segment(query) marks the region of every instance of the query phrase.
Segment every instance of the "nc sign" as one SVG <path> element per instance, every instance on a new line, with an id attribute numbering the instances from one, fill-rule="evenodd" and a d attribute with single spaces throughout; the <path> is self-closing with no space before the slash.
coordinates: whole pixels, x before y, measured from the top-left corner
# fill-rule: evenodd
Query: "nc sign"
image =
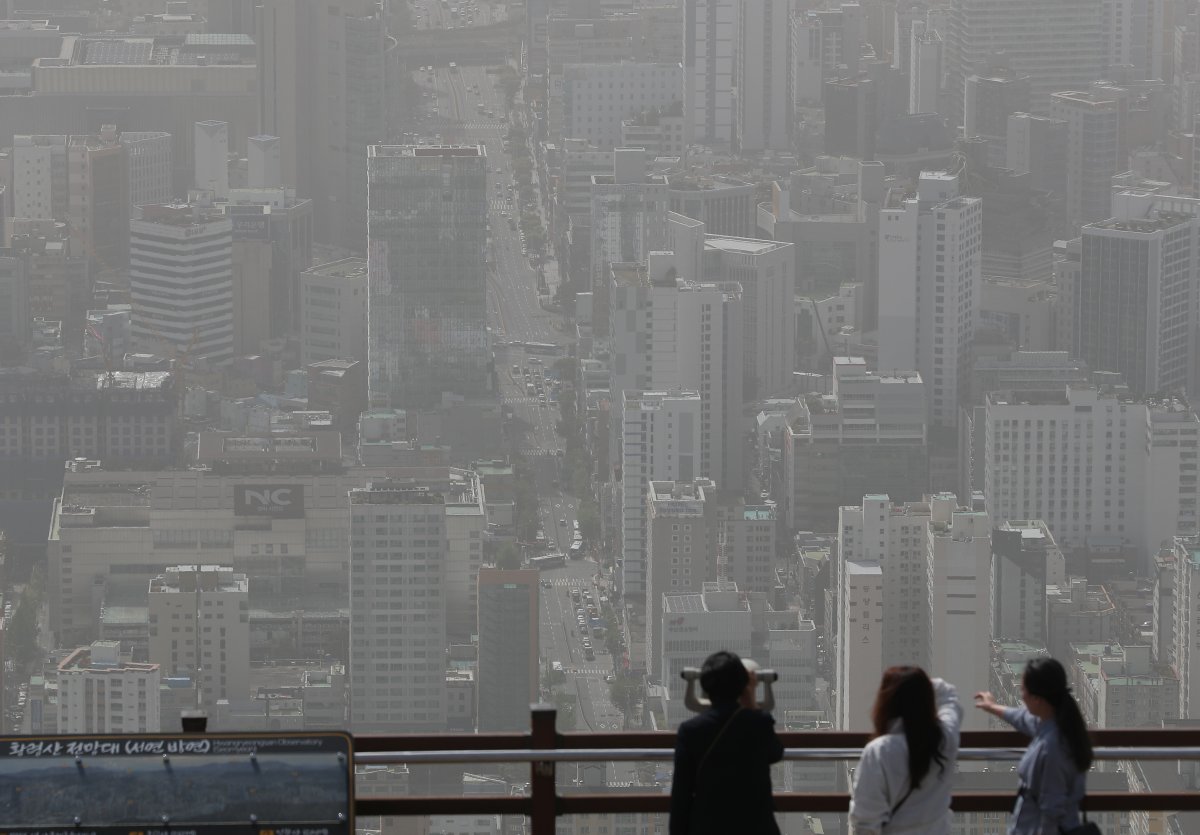
<path id="1" fill-rule="evenodd" d="M 236 485 L 234 494 L 235 516 L 264 516 L 278 518 L 304 518 L 304 485 Z"/>

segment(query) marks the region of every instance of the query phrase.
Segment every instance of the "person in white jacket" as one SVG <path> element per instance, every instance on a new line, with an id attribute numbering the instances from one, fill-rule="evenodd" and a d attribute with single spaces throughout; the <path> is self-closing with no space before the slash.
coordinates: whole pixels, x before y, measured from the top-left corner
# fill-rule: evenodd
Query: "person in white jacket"
<path id="1" fill-rule="evenodd" d="M 931 680 L 919 666 L 897 666 L 885 670 L 872 712 L 875 736 L 865 748 L 855 772 L 849 816 L 852 835 L 891 835 L 908 832 L 930 835 L 950 835 L 952 823 L 950 800 L 963 713 L 955 687 L 940 679 Z"/>

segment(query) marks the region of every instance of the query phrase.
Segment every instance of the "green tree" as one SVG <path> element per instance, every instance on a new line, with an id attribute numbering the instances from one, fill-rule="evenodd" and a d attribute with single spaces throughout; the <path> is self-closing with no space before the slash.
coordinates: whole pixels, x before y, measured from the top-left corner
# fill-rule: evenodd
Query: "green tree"
<path id="1" fill-rule="evenodd" d="M 501 569 L 510 570 L 519 569 L 521 564 L 521 558 L 519 550 L 514 543 L 506 542 L 499 548 L 496 558 L 496 566 Z"/>
<path id="2" fill-rule="evenodd" d="M 598 508 L 594 499 L 590 496 L 584 496 L 579 505 L 577 515 L 581 534 L 585 540 L 591 543 L 598 543 L 600 535 L 600 521 Z"/>

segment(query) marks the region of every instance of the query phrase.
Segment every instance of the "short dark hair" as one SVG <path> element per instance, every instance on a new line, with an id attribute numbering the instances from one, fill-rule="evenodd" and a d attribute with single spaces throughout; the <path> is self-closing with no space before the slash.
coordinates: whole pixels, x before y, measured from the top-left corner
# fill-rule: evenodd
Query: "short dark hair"
<path id="1" fill-rule="evenodd" d="M 733 652 L 721 650 L 707 657 L 701 669 L 700 682 L 703 689 L 712 703 L 723 704 L 735 701 L 740 697 L 750 680 L 749 674 L 739 656 Z"/>

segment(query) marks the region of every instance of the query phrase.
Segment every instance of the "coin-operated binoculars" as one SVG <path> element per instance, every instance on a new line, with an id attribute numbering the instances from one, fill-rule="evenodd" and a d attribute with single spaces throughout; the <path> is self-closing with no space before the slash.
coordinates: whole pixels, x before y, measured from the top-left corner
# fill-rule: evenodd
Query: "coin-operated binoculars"
<path id="1" fill-rule="evenodd" d="M 702 712 L 711 707 L 711 702 L 707 698 L 701 697 L 697 691 L 697 685 L 699 681 L 701 672 L 699 668 L 693 667 L 686 667 L 681 672 L 681 676 L 687 683 L 684 699 L 685 706 L 693 712 Z M 762 683 L 764 689 L 763 698 L 759 700 L 759 707 L 768 712 L 772 711 L 775 705 L 773 685 L 778 679 L 777 673 L 773 670 L 759 668 L 755 661 L 748 659 L 742 659 L 747 670 L 756 676 L 758 682 Z"/>

